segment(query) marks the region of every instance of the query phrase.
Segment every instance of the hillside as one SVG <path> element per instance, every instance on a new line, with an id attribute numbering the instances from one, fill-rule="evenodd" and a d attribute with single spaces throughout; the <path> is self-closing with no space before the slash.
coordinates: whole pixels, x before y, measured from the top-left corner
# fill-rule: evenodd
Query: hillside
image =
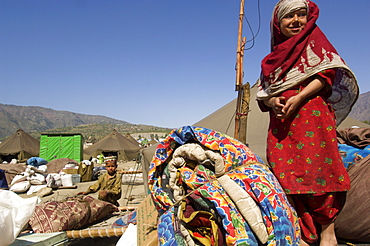
<path id="1" fill-rule="evenodd" d="M 82 134 L 83 138 L 88 141 L 98 141 L 105 137 L 115 129 L 120 133 L 124 135 L 129 132 L 133 136 L 137 136 L 141 133 L 141 136 L 153 135 L 153 136 L 157 135 L 159 138 L 164 137 L 169 133 L 172 129 L 146 125 L 137 125 L 126 123 L 128 124 L 109 124 L 103 123 L 105 124 L 95 124 L 83 125 L 72 127 L 68 127 L 53 129 L 41 132 L 33 132 L 29 134 L 39 140 L 41 133 L 54 133 L 52 134 L 59 133 L 78 133 Z"/>
<path id="2" fill-rule="evenodd" d="M 354 106 L 349 116 L 353 118 L 361 121 L 365 121 L 370 122 L 370 91 L 360 95 L 358 100 Z"/>
<path id="3" fill-rule="evenodd" d="M 99 138 L 108 134 L 114 129 L 122 133 L 129 132 L 129 133 L 138 132 L 169 132 L 170 129 L 144 125 L 137 125 L 131 124 L 125 121 L 118 120 L 103 116 L 81 114 L 65 111 L 60 111 L 47 108 L 32 106 L 20 106 L 0 104 L 0 141 L 9 136 L 15 133 L 17 129 L 21 129 L 38 139 L 40 135 L 40 132 L 67 133 L 81 133 L 84 137 Z"/>

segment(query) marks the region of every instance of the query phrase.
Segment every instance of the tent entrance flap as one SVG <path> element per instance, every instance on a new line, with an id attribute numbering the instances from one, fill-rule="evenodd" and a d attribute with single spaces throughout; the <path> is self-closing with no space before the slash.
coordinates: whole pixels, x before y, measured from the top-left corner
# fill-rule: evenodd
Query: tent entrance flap
<path id="1" fill-rule="evenodd" d="M 10 163 L 12 160 L 13 159 L 18 159 L 18 154 L 11 154 L 9 155 L 0 155 L 0 161 L 1 159 L 3 163 L 4 162 Z"/>
<path id="2" fill-rule="evenodd" d="M 105 156 L 103 157 L 108 157 L 115 156 L 117 159 L 118 153 L 118 151 L 104 151 L 101 153 Z"/>

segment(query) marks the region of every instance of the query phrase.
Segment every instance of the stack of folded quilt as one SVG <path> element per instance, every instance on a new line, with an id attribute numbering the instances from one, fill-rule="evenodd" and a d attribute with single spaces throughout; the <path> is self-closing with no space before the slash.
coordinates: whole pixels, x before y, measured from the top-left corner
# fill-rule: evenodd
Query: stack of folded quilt
<path id="1" fill-rule="evenodd" d="M 200 127 L 185 126 L 178 129 L 174 129 L 166 139 L 159 144 L 151 163 L 148 177 L 149 187 L 154 202 L 159 213 L 158 224 L 158 245 L 298 245 L 300 238 L 298 219 L 295 212 L 274 175 L 258 156 L 253 153 L 247 146 L 240 142 L 219 132 Z"/>

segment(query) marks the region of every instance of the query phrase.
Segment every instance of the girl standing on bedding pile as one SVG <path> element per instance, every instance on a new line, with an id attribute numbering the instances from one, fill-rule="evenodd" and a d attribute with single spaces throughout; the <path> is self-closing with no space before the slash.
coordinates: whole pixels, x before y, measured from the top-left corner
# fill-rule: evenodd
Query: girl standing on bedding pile
<path id="1" fill-rule="evenodd" d="M 339 154 L 336 135 L 336 127 L 349 113 L 358 96 L 358 86 L 354 75 L 316 24 L 319 14 L 319 9 L 316 4 L 308 0 L 281 0 L 275 6 L 271 23 L 271 53 L 262 60 L 262 68 L 257 99 L 261 110 L 270 112 L 270 123 L 267 142 L 267 159 L 298 214 L 301 228 L 301 245 L 308 245 L 320 240 L 320 246 L 329 245 L 337 245 L 333 222 L 342 207 L 339 200 L 350 187 L 350 180 Z"/>

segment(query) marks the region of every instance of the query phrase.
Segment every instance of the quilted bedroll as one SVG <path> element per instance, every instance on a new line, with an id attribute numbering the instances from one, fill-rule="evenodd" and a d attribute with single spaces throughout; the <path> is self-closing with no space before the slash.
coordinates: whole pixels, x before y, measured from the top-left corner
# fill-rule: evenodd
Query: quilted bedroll
<path id="1" fill-rule="evenodd" d="M 299 245 L 300 235 L 298 219 L 294 210 L 289 203 L 278 181 L 261 159 L 256 155 L 244 144 L 219 132 L 199 127 L 185 126 L 178 129 L 173 130 L 167 138 L 159 144 L 150 165 L 148 177 L 149 188 L 154 202 L 159 213 L 158 224 L 158 245 Z"/>

